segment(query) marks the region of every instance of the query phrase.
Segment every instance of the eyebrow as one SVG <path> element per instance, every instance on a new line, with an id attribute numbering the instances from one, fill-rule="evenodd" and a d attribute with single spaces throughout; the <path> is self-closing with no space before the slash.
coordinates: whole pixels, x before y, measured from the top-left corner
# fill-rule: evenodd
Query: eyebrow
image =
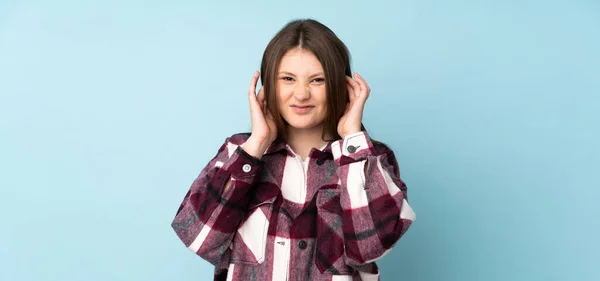
<path id="1" fill-rule="evenodd" d="M 278 75 L 286 75 L 293 76 L 295 77 L 296 75 L 290 72 L 286 71 L 282 71 L 278 73 L 280 74 Z M 324 76 L 324 73 L 323 72 L 319 72 L 319 73 L 314 74 L 308 77 L 310 78 L 318 76 Z"/>

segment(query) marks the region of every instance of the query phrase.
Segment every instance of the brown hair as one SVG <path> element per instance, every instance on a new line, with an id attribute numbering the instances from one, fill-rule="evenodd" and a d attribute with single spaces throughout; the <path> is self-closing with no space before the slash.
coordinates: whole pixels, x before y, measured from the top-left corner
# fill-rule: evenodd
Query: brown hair
<path id="1" fill-rule="evenodd" d="M 337 127 L 339 120 L 343 115 L 349 99 L 346 86 L 346 76 L 352 77 L 350 52 L 346 46 L 331 29 L 316 20 L 310 19 L 299 19 L 287 23 L 272 39 L 268 44 L 263 54 L 261 65 L 261 79 L 268 108 L 275 120 L 278 133 L 277 139 L 285 140 L 287 128 L 287 123 L 280 114 L 277 104 L 276 86 L 280 62 L 285 53 L 291 49 L 299 47 L 310 51 L 317 57 L 323 67 L 325 75 L 327 98 L 327 116 L 324 122 L 324 128 L 321 138 L 326 141 L 324 137 L 327 132 L 334 137 L 334 141 L 342 138 L 337 132 Z M 399 169 L 396 158 L 392 153 L 388 160 L 394 167 L 394 174 L 399 175 Z M 381 145 L 380 149 L 391 151 L 388 145 L 369 136 L 374 145 Z M 361 130 L 366 131 L 365 125 L 361 123 Z"/>
<path id="2" fill-rule="evenodd" d="M 324 122 L 323 140 L 326 132 L 335 137 L 334 141 L 341 138 L 337 132 L 337 123 L 342 116 L 349 100 L 346 85 L 346 76 L 352 76 L 350 61 L 351 57 L 347 47 L 328 27 L 313 19 L 304 19 L 300 20 L 294 20 L 285 25 L 272 39 L 268 44 L 264 52 L 261 65 L 261 80 L 269 110 L 273 116 L 277 125 L 278 138 L 285 138 L 287 122 L 281 116 L 277 106 L 276 87 L 280 61 L 286 52 L 294 48 L 300 48 L 311 51 L 317 58 L 323 67 L 325 75 L 327 98 L 327 116 Z M 365 130 L 362 124 L 360 129 Z"/>

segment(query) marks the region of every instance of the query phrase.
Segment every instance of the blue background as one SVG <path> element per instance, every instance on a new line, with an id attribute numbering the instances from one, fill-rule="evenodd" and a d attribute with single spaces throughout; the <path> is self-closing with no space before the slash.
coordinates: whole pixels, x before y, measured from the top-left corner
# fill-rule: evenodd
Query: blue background
<path id="1" fill-rule="evenodd" d="M 389 255 L 380 262 L 384 280 L 599 280 L 600 150 L 600 1 L 397 1 L 385 4 L 362 1 L 269 1 L 206 2 L 192 1 L 2 1 L 0 8 L 0 280 L 212 280 L 212 267 L 185 248 L 170 228 L 170 222 L 191 183 L 228 135 L 251 128 L 246 90 L 268 40 L 290 19 L 312 17 L 329 26 L 347 43 L 353 55 L 353 68 L 365 77 L 373 90 L 365 110 L 364 122 L 373 137 L 390 144 L 396 152 L 418 220 Z"/>

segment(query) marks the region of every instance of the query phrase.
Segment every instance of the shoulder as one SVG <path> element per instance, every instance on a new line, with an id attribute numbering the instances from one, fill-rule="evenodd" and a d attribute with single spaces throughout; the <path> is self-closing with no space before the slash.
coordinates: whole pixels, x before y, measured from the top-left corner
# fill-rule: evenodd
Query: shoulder
<path id="1" fill-rule="evenodd" d="M 381 159 L 385 159 L 387 164 L 396 167 L 398 166 L 398 162 L 396 158 L 395 154 L 392 148 L 387 144 L 380 141 L 372 140 L 371 139 L 374 150 L 375 155 L 377 155 L 381 157 Z"/>
<path id="2" fill-rule="evenodd" d="M 387 144 L 383 142 L 375 140 L 372 139 L 371 141 L 374 149 L 375 155 L 385 155 L 392 154 L 394 153 L 392 148 Z"/>
<path id="3" fill-rule="evenodd" d="M 237 132 L 239 133 L 235 133 L 227 137 L 227 142 L 228 142 L 235 145 L 241 145 L 247 141 L 251 134 L 250 132 Z"/>
<path id="4" fill-rule="evenodd" d="M 251 134 L 250 132 L 238 132 L 227 136 L 221 145 L 218 151 L 220 153 L 226 150 L 232 151 L 236 149 L 238 145 L 239 146 L 243 144 L 247 141 Z"/>

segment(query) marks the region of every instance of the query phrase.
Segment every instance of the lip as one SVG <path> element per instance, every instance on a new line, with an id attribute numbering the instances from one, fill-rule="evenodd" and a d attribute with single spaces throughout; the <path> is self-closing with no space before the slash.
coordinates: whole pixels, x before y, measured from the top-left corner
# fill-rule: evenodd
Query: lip
<path id="1" fill-rule="evenodd" d="M 315 106 L 301 106 L 293 105 L 291 106 L 293 111 L 298 114 L 304 114 L 309 112 Z"/>

